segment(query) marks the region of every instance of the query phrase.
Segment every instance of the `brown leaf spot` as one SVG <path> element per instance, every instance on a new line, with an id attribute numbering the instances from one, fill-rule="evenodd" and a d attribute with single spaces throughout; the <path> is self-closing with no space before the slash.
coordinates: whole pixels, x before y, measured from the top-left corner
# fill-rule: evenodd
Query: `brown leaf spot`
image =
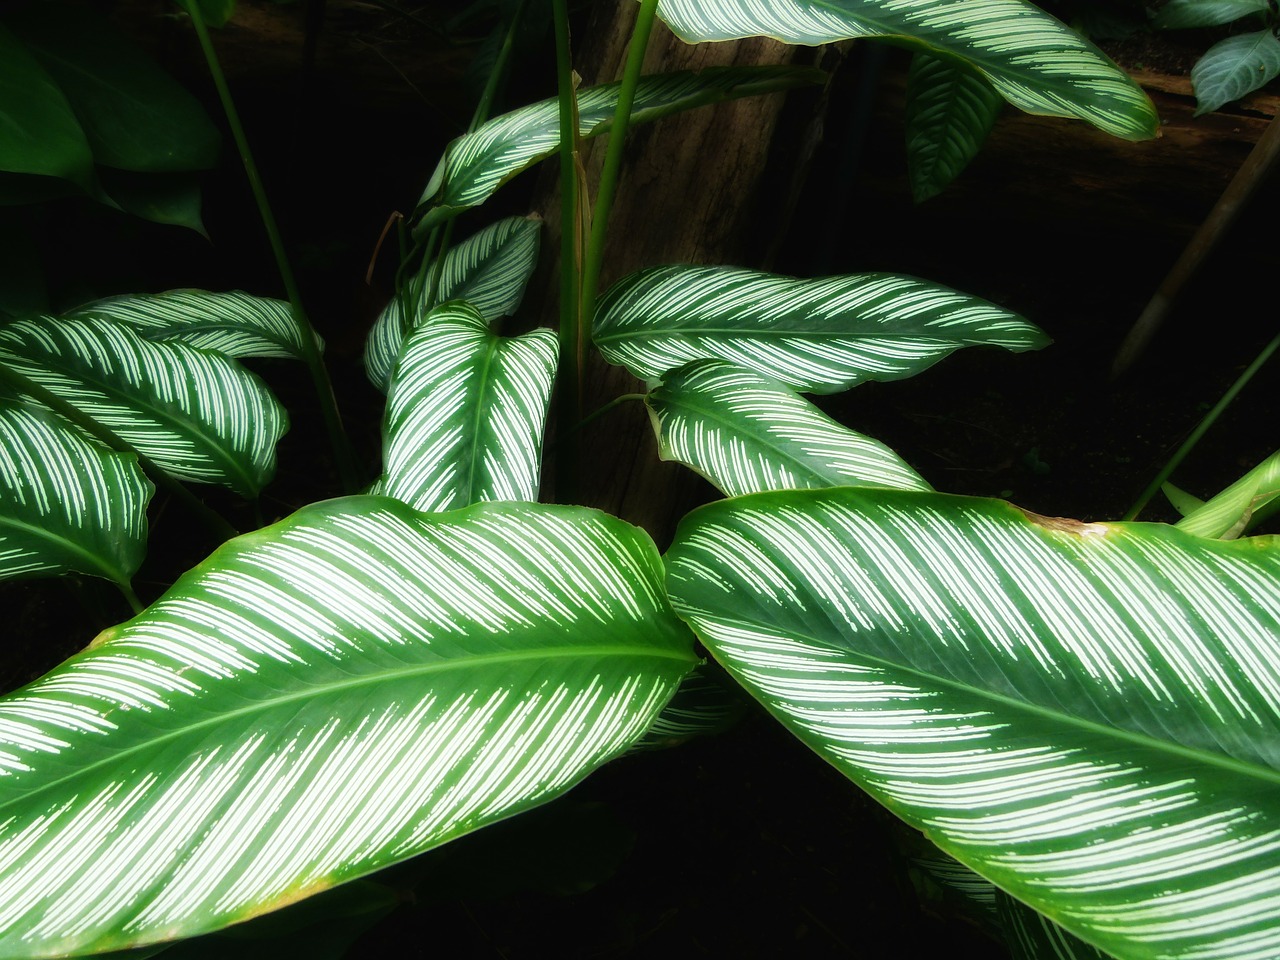
<path id="1" fill-rule="evenodd" d="M 1033 523 L 1042 527 L 1052 532 L 1068 534 L 1084 537 L 1092 537 L 1105 536 L 1111 532 L 1111 525 L 1103 523 L 1088 523 L 1069 518 L 1044 516 L 1020 507 L 1018 509 Z"/>

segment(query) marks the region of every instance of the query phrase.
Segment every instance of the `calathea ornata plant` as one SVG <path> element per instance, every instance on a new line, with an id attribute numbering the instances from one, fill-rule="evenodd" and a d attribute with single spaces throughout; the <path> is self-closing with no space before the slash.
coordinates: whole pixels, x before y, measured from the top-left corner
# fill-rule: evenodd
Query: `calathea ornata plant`
<path id="1" fill-rule="evenodd" d="M 1012 0 L 886 0 L 645 3 L 622 84 L 573 92 L 563 6 L 558 4 L 561 98 L 484 122 L 449 146 L 414 216 L 401 290 L 369 338 L 367 372 L 387 393 L 383 470 L 370 493 L 327 501 L 228 541 L 131 620 L 103 631 L 84 652 L 0 702 L 0 948 L 7 957 L 66 956 L 145 946 L 219 929 L 354 879 L 556 796 L 649 731 L 706 651 L 803 742 L 935 844 L 937 870 L 987 897 L 1014 950 L 1125 957 L 1272 957 L 1280 950 L 1280 763 L 1280 549 L 1271 538 L 1225 541 L 1175 527 L 1046 519 L 1003 502 L 940 494 L 887 447 L 824 416 L 804 395 L 914 375 L 962 346 L 1039 349 L 1045 334 L 999 306 L 914 278 L 874 274 L 798 280 L 729 267 L 652 266 L 594 295 L 607 204 L 598 205 L 580 257 L 563 255 L 563 329 L 505 337 L 494 326 L 517 307 L 538 250 L 538 223 L 509 218 L 449 248 L 448 223 L 520 170 L 560 150 L 567 174 L 566 224 L 583 224 L 573 153 L 577 138 L 613 132 L 601 191 L 610 190 L 625 124 L 709 101 L 806 83 L 806 72 L 756 70 L 641 79 L 639 64 L 654 11 L 689 41 L 769 34 L 802 44 L 883 35 L 974 71 L 1019 108 L 1079 118 L 1126 137 L 1151 135 L 1156 118 L 1142 94 L 1094 49 L 1031 6 Z M 252 498 L 269 479 L 284 414 L 240 358 L 256 354 L 303 356 L 317 346 L 288 305 L 243 295 L 184 292 L 93 303 L 67 317 L 22 319 L 0 330 L 0 478 L 4 485 L 0 570 L 11 577 L 79 570 L 128 586 L 143 550 L 149 484 L 219 483 Z M 728 498 L 689 513 L 664 557 L 643 531 L 593 509 L 535 502 L 553 385 L 572 400 L 588 348 L 642 377 L 663 454 L 705 474 Z M 1215 512 L 1257 502 L 1256 485 L 1205 506 Z"/>

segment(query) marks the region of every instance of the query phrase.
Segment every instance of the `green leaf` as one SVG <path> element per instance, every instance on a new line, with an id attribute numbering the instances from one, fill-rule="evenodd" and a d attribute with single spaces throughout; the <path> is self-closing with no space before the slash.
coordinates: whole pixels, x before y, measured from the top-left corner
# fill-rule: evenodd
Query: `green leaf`
<path id="1" fill-rule="evenodd" d="M 5 20 L 58 85 L 78 120 L 97 164 L 122 170 L 145 172 L 186 172 L 211 168 L 217 162 L 220 134 L 200 103 L 148 56 L 144 50 L 90 8 L 47 1 L 24 5 Z"/>
<path id="2" fill-rule="evenodd" d="M 482 316 L 470 305 L 456 300 L 431 311 L 424 324 L 408 338 L 389 393 L 385 426 L 385 471 L 372 491 L 399 499 L 422 511 L 445 511 L 492 499 L 536 501 L 540 479 L 542 438 L 558 359 L 558 339 L 552 330 L 539 329 L 511 339 L 492 334 Z"/>
<path id="3" fill-rule="evenodd" d="M 1017 352 L 1040 348 L 1051 342 L 1043 332 L 1019 316 L 990 303 L 921 279 L 884 274 L 864 274 L 815 279 L 796 279 L 729 267 L 672 265 L 644 269 L 621 279 L 602 296 L 596 316 L 593 341 L 606 359 L 642 378 L 657 378 L 693 359 L 719 358 L 743 365 L 807 392 L 834 393 L 867 380 L 893 380 L 915 375 L 960 347 L 971 345 L 999 346 Z"/>
<path id="4" fill-rule="evenodd" d="M 861 37 L 880 37 L 948 59 L 960 60 L 986 77 L 1007 101 L 1028 113 L 1079 118 L 1124 139 L 1154 138 L 1160 124 L 1155 109 L 1137 84 L 1089 42 L 1032 4 L 1017 0 L 708 0 L 660 0 L 658 14 L 679 37 L 690 43 L 767 36 L 789 43 L 815 45 Z"/>
<path id="5" fill-rule="evenodd" d="M 445 253 L 436 303 L 465 299 L 489 322 L 515 313 L 521 303 L 528 280 L 536 266 L 540 243 L 541 221 L 535 217 L 512 217 L 498 221 Z M 403 311 L 398 297 L 394 297 L 376 320 L 366 343 L 364 362 L 368 377 L 381 391 L 386 392 L 404 339 Z M 428 289 L 423 289 L 413 312 L 413 327 L 420 325 L 427 312 Z"/>
<path id="6" fill-rule="evenodd" d="M 115 170 L 103 167 L 97 170 L 101 191 L 96 199 L 150 222 L 187 228 L 207 238 L 201 215 L 201 191 L 199 175 L 187 173 L 155 174 Z"/>
<path id="7" fill-rule="evenodd" d="M 633 747 L 633 752 L 669 748 L 699 736 L 711 735 L 725 731 L 735 724 L 744 713 L 744 698 L 726 687 L 725 682 L 719 682 L 710 675 L 711 666 L 701 664 L 682 682 L 671 700 Z"/>
<path id="8" fill-rule="evenodd" d="M 1110 960 L 1110 956 L 1067 932 L 1048 918 L 1001 891 L 995 891 L 993 905 L 997 911 L 1012 960 Z"/>
<path id="9" fill-rule="evenodd" d="M 1170 483 L 1166 482 L 1162 485 L 1161 489 L 1179 514 L 1183 516 L 1202 506 L 1205 502 Z"/>
<path id="10" fill-rule="evenodd" d="M 146 507 L 153 490 L 133 456 L 114 453 L 87 439 L 61 419 L 42 407 L 0 392 L 0 579 L 76 572 L 100 576 L 126 586 L 144 559 L 147 533 Z"/>
<path id="11" fill-rule="evenodd" d="M 705 506 L 686 518 L 667 557 L 669 595 L 720 663 L 804 742 L 951 855 L 1094 946 L 1123 957 L 1265 958 L 1280 955 L 1280 897 L 1275 894 L 1280 829 L 1280 539 L 1215 542 L 1155 524 L 1086 524 L 1029 515 L 1004 502 L 905 491 L 846 489 L 758 494 Z"/>
<path id="12" fill-rule="evenodd" d="M 356 878 L 552 798 L 622 751 L 648 726 L 694 661 L 690 636 L 666 603 L 657 551 L 643 531 L 593 510 L 520 504 L 485 504 L 451 514 L 423 515 L 390 498 L 357 497 L 314 505 L 275 525 L 227 543 L 141 615 L 105 633 L 93 647 L 0 703 L 0 819 L 0 955 L 13 959 L 127 948 L 224 927 Z"/>
<path id="13" fill-rule="evenodd" d="M 921 202 L 941 192 L 977 155 L 995 123 L 1002 105 L 1001 97 L 984 78 L 958 62 L 941 59 L 924 53 L 917 53 L 912 60 L 906 91 L 906 117 L 907 159 L 914 200 Z"/>
<path id="14" fill-rule="evenodd" d="M 1168 0 L 1156 13 L 1151 26 L 1160 29 L 1210 27 L 1229 23 L 1246 16 L 1259 14 L 1265 15 L 1271 11 L 1267 0 Z"/>
<path id="15" fill-rule="evenodd" d="M 176 477 L 226 486 L 245 497 L 255 497 L 275 472 L 275 443 L 287 428 L 286 414 L 263 383 L 233 360 L 177 342 L 151 343 L 138 337 L 129 327 L 106 319 L 45 317 L 16 321 L 0 328 L 0 361 L 78 407 Z"/>
<path id="16" fill-rule="evenodd" d="M 208 26 L 219 28 L 224 27 L 234 13 L 236 0 L 178 0 L 179 5 L 189 12 L 192 5 L 198 7 L 204 21 Z"/>
<path id="17" fill-rule="evenodd" d="M 303 359 L 303 333 L 286 301 L 255 296 L 239 291 L 216 293 L 193 289 L 179 289 L 156 294 L 125 295 L 107 298 L 80 306 L 71 313 L 72 317 L 110 319 L 127 325 L 143 338 L 155 342 L 175 341 L 232 358 L 263 357 Z M 317 336 L 317 346 L 324 347 Z"/>
<path id="18" fill-rule="evenodd" d="M 887 446 L 836 423 L 784 384 L 724 360 L 694 361 L 667 375 L 647 396 L 662 459 L 681 462 L 697 471 L 728 496 L 771 490 L 868 485 L 923 490 L 931 487 Z"/>
<path id="19" fill-rule="evenodd" d="M 1241 535 L 1249 526 L 1256 512 L 1280 497 L 1280 451 L 1277 451 L 1239 480 L 1208 501 L 1185 513 L 1177 527 L 1195 535 L 1223 539 L 1232 539 Z"/>
<path id="20" fill-rule="evenodd" d="M 88 190 L 93 178 L 93 157 L 84 133 L 58 85 L 31 55 L 23 44 L 4 24 L 0 25 L 0 171 L 62 178 Z"/>
<path id="21" fill-rule="evenodd" d="M 1196 117 L 1211 112 L 1261 87 L 1280 74 L 1280 42 L 1269 28 L 1256 32 L 1232 36 L 1220 41 L 1209 48 L 1192 69 L 1191 78 L 1197 97 Z"/>
<path id="22" fill-rule="evenodd" d="M 507 181 L 558 150 L 560 133 L 558 100 L 551 98 L 494 118 L 475 131 L 451 141 L 418 204 L 423 217 L 414 230 L 415 237 L 466 209 L 479 205 Z M 826 73 L 810 68 L 764 66 L 711 68 L 698 72 L 676 72 L 640 78 L 629 123 L 638 124 L 711 103 L 785 90 L 825 81 Z M 620 86 L 619 82 L 582 89 L 577 95 L 580 137 L 586 139 L 607 133 L 612 125 Z"/>
<path id="23" fill-rule="evenodd" d="M 996 910 L 996 889 L 994 885 L 939 849 L 921 834 L 901 823 L 891 825 L 890 835 L 894 846 L 907 865 L 907 873 L 921 903 L 929 912 L 945 919 L 964 922 L 997 939 L 1002 939 L 1002 932 Z"/>

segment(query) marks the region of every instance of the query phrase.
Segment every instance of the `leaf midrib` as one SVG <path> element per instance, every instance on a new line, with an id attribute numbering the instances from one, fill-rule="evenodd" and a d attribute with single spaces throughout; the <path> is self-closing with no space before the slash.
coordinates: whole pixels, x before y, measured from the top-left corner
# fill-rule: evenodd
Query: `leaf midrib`
<path id="1" fill-rule="evenodd" d="M 429 675 L 493 664 L 512 663 L 537 659 L 604 658 L 611 656 L 679 661 L 695 664 L 699 661 L 691 650 L 687 653 L 653 647 L 641 650 L 612 644 L 595 646 L 566 646 L 471 656 L 463 660 L 440 660 L 312 686 L 265 702 L 259 701 L 231 711 L 219 712 L 202 720 L 110 753 L 99 760 L 78 767 L 64 776 L 43 783 L 0 803 L 0 812 L 16 804 L 27 803 L 30 799 L 65 783 L 79 779 L 102 767 L 120 767 L 124 758 L 232 721 L 236 719 L 270 711 L 294 702 L 324 697 L 340 691 L 382 682 L 391 682 L 409 677 Z M 238 674 L 221 682 L 234 684 L 243 676 Z M 113 710 L 109 709 L 97 715 L 106 718 Z M 304 663 L 297 668 L 304 671 L 311 665 Z M 120 727 L 102 735 L 109 737 Z M 200 688 L 203 692 L 217 688 Z M 33 770 L 23 776 L 35 775 Z"/>
<path id="2" fill-rule="evenodd" d="M 91 574 L 96 574 L 120 585 L 129 583 L 129 578 L 121 568 L 117 568 L 108 561 L 72 540 L 45 527 L 38 526 L 12 517 L 0 516 L 0 528 L 8 527 L 28 534 L 35 539 L 44 540 L 59 546 L 67 552 L 86 559 L 87 563 L 92 569 L 76 571 Z"/>

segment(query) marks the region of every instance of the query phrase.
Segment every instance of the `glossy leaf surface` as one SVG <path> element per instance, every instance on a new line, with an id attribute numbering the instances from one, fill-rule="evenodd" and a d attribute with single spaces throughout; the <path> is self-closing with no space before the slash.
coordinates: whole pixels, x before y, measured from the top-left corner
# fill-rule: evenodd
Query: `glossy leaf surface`
<path id="1" fill-rule="evenodd" d="M 128 326 L 104 319 L 36 318 L 0 326 L 0 361 L 64 398 L 178 478 L 225 485 L 245 497 L 255 497 L 275 471 L 275 444 L 288 426 L 284 411 L 259 379 L 230 359 L 180 343 L 152 343 L 137 336 Z"/>
<path id="2" fill-rule="evenodd" d="M 147 529 L 146 506 L 153 490 L 133 456 L 116 453 L 84 438 L 77 430 L 44 408 L 0 393 L 0 579 L 71 572 L 87 573 L 127 585 L 145 555 Z"/>
<path id="3" fill-rule="evenodd" d="M 536 266 L 540 243 L 541 221 L 536 218 L 511 217 L 498 221 L 449 250 L 444 257 L 436 303 L 454 300 L 467 300 L 488 322 L 516 313 L 529 278 Z M 394 297 L 377 319 L 366 342 L 364 365 L 369 378 L 381 391 L 386 392 L 403 341 L 405 325 L 399 298 Z M 423 289 L 413 312 L 413 327 L 418 327 L 426 314 L 429 289 Z M 434 271 L 434 262 L 427 273 Z"/>
<path id="4" fill-rule="evenodd" d="M 110 319 L 127 325 L 143 338 L 152 341 L 177 341 L 234 358 L 265 357 L 303 359 L 303 333 L 294 318 L 289 304 L 281 300 L 255 296 L 239 291 L 219 293 L 193 289 L 179 289 L 161 293 L 116 296 L 86 304 L 71 312 L 74 317 Z"/>
<path id="5" fill-rule="evenodd" d="M 749 36 L 770 36 L 785 42 L 813 45 L 861 37 L 881 37 L 949 59 L 959 59 L 983 75 L 1010 103 L 1029 113 L 1080 118 L 1111 134 L 1132 140 L 1155 137 L 1159 122 L 1154 107 L 1134 82 L 1093 45 L 1032 4 L 1015 0 L 694 0 L 661 0 L 658 14 L 682 40 L 693 42 L 736 39 Z"/>
<path id="6" fill-rule="evenodd" d="M 943 849 L 1086 941 L 1120 957 L 1267 958 L 1280 953 L 1280 769 L 1280 539 L 1216 542 L 1153 524 L 1086 524 L 1031 516 L 1006 503 L 915 492 L 849 489 L 756 494 L 703 507 L 686 518 L 667 557 L 671 600 L 716 658 L 804 742 Z"/>
<path id="7" fill-rule="evenodd" d="M 542 328 L 512 339 L 491 334 L 484 319 L 468 304 L 455 301 L 437 308 L 409 338 L 390 389 L 384 431 L 385 471 L 373 491 L 399 499 L 422 511 L 445 511 L 488 500 L 536 500 L 540 478 L 542 439 L 558 357 L 558 340 L 552 331 Z"/>
<path id="8" fill-rule="evenodd" d="M 689 635 L 662 595 L 660 558 L 646 534 L 612 517 L 578 508 L 490 503 L 447 515 L 422 515 L 387 497 L 359 497 L 313 505 L 281 523 L 227 543 L 140 616 L 103 634 L 91 649 L 0 702 L 0 814 L 7 825 L 0 846 L 0 955 L 15 958 L 116 949 L 214 929 L 279 907 L 404 858 L 556 796 L 643 733 L 694 661 Z"/>
<path id="9" fill-rule="evenodd" d="M 1208 27 L 1230 23 L 1242 17 L 1268 13 L 1270 8 L 1267 0 L 1169 0 L 1157 10 L 1151 26 L 1162 29 Z"/>
<path id="10" fill-rule="evenodd" d="M 419 233 L 481 203 L 510 179 L 558 150 L 560 135 L 558 104 L 555 98 L 533 104 L 490 120 L 475 131 L 453 140 L 418 203 L 424 214 L 414 233 Z M 727 67 L 642 77 L 637 88 L 630 123 L 638 124 L 711 103 L 790 89 L 824 81 L 826 74 L 813 69 L 790 67 Z M 591 138 L 608 132 L 615 114 L 620 83 L 612 83 L 581 89 L 577 94 L 580 138 Z"/>
<path id="11" fill-rule="evenodd" d="M 728 496 L 772 490 L 866 485 L 925 490 L 931 487 L 888 447 L 833 420 L 784 384 L 727 361 L 697 360 L 668 374 L 647 398 L 663 459 L 678 461 L 697 471 Z"/>
<path id="12" fill-rule="evenodd" d="M 605 358 L 642 378 L 657 378 L 694 359 L 717 358 L 740 364 L 807 392 L 834 393 L 867 380 L 895 380 L 916 374 L 962 346 L 987 345 L 1018 351 L 1038 349 L 1050 343 L 1042 331 L 1019 316 L 990 303 L 921 279 L 885 274 L 863 274 L 803 280 L 735 268 L 675 265 L 643 269 L 620 280 L 601 297 L 592 339 Z"/>
<path id="13" fill-rule="evenodd" d="M 1238 537 L 1247 529 L 1256 512 L 1280 497 L 1280 450 L 1249 472 L 1239 480 L 1208 501 L 1187 510 L 1177 527 L 1198 536 L 1226 539 Z"/>
<path id="14" fill-rule="evenodd" d="M 1210 47 L 1192 69 L 1191 78 L 1197 97 L 1196 117 L 1211 112 L 1263 86 L 1280 74 L 1280 41 L 1269 28 L 1259 31 L 1227 37 Z"/>
<path id="15" fill-rule="evenodd" d="M 962 64 L 918 52 L 912 59 L 906 90 L 906 127 L 908 167 L 914 200 L 921 202 L 941 192 L 978 154 L 1001 110 L 1002 100 L 987 80 Z"/>

